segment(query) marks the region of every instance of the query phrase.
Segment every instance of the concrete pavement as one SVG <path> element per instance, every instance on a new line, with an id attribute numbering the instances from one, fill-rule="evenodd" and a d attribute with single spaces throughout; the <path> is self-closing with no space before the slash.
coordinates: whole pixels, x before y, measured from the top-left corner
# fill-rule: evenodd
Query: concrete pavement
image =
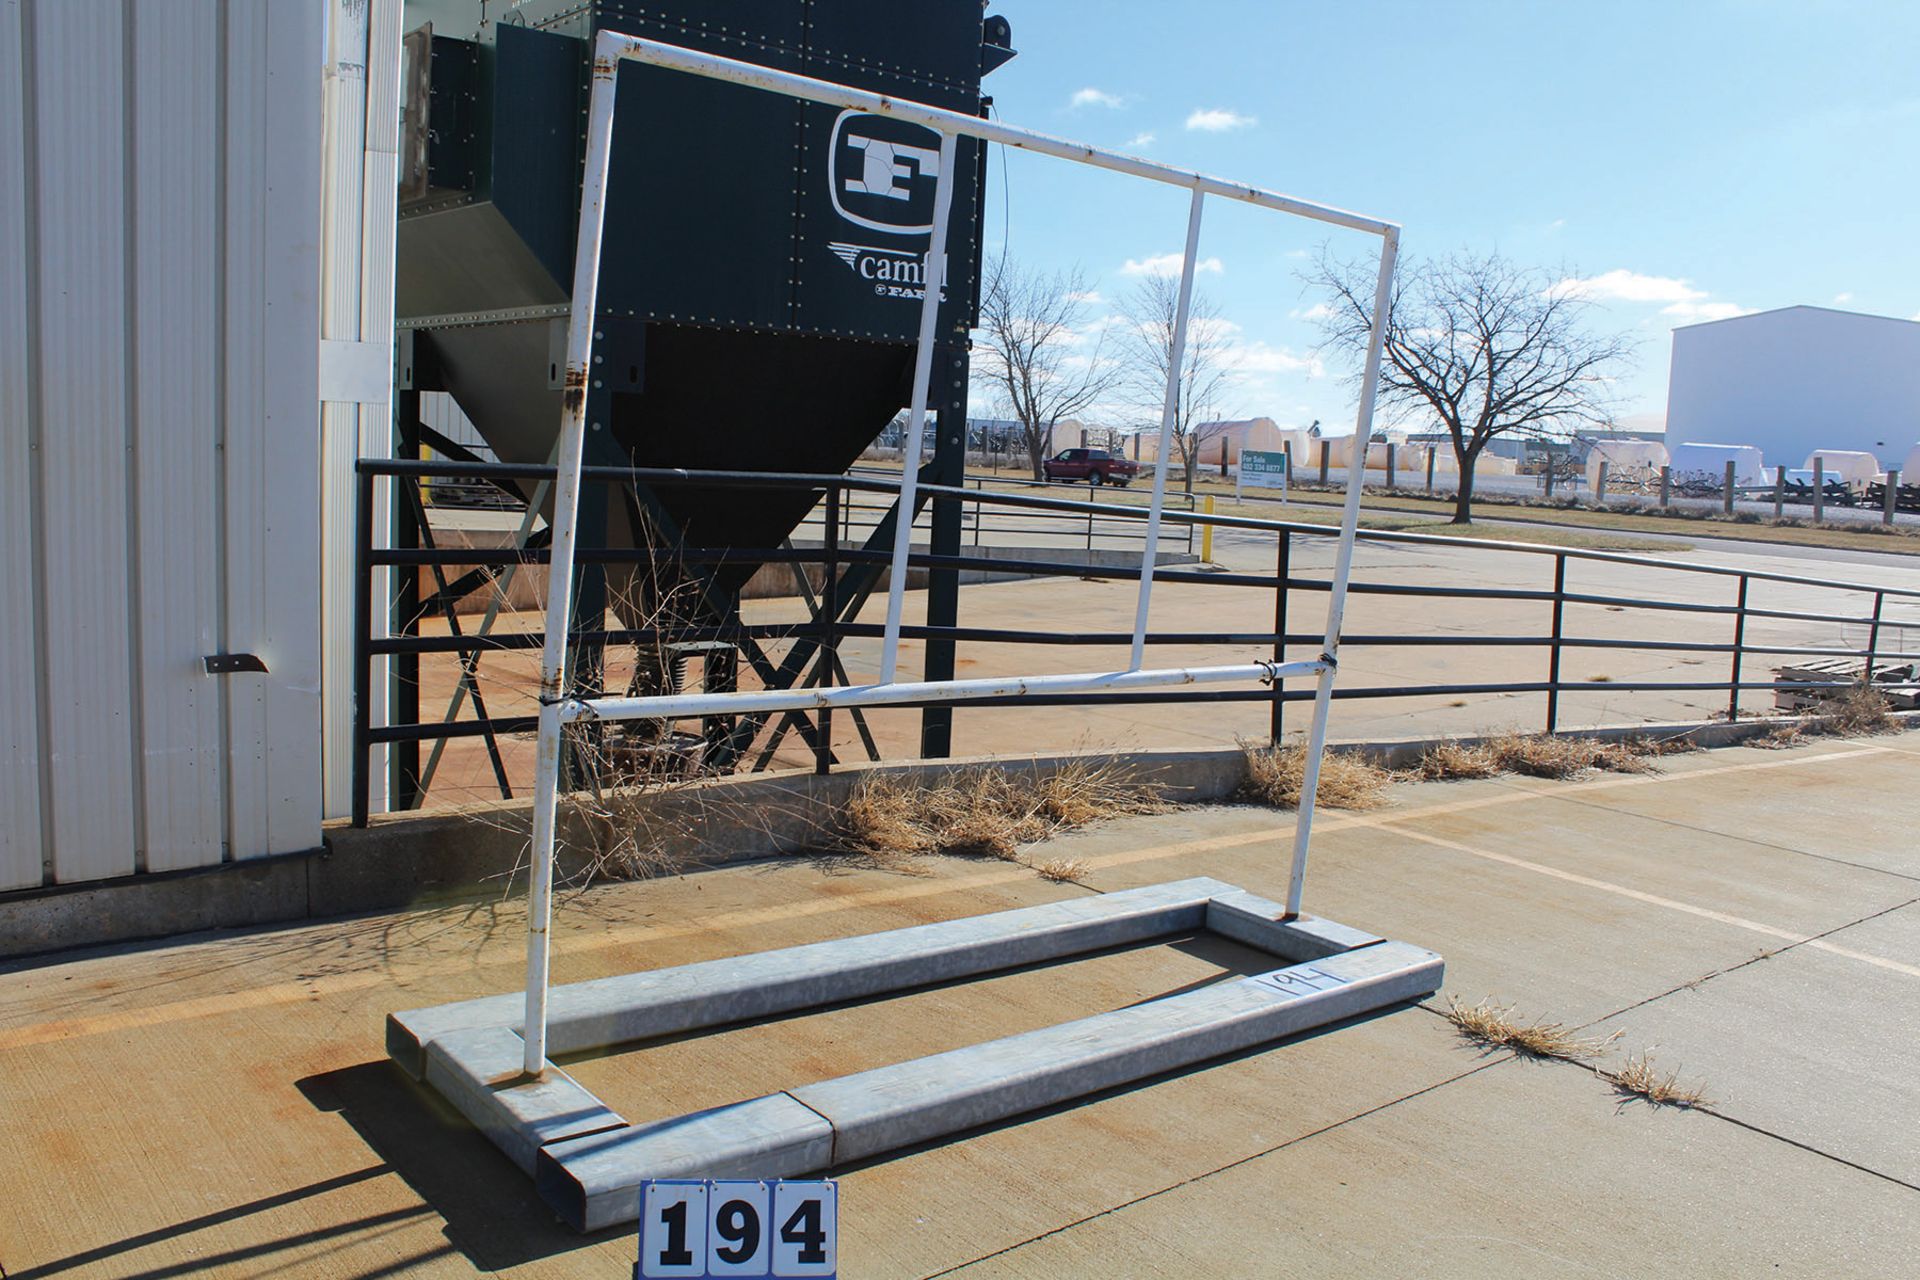
<path id="1" fill-rule="evenodd" d="M 1621 1036 L 1605 1066 L 1646 1049 L 1714 1099 L 1703 1113 L 1626 1102 L 1587 1068 L 1485 1053 L 1459 1040 L 1433 1000 L 841 1172 L 843 1275 L 1163 1276 L 1588 1274 L 1910 1276 L 1920 1249 L 1920 1178 L 1910 1134 L 1920 1095 L 1910 1058 L 1920 1024 L 1920 855 L 1912 841 L 1920 735 L 1673 756 L 1658 775 L 1397 785 L 1385 810 L 1323 815 L 1308 880 L 1308 909 L 1443 953 L 1449 994 Z M 635 1248 L 625 1232 L 581 1238 L 556 1225 L 506 1158 L 383 1059 L 380 1021 L 387 1011 L 510 989 L 518 979 L 522 919 L 517 902 L 488 901 L 54 958 L 0 970 L 0 1263 L 10 1280 L 44 1276 L 628 1274 Z M 556 979 L 564 982 L 1210 874 L 1268 894 L 1284 886 L 1289 818 L 1264 810 L 1211 806 L 1110 823 L 1049 843 L 1046 853 L 1087 863 L 1084 884 L 1051 884 L 1007 863 L 935 858 L 921 877 L 795 857 L 591 891 L 564 901 L 555 926 Z M 669 1114 L 1219 981 L 1262 961 L 1207 939 L 1124 951 L 649 1046 L 568 1067 L 630 1117 Z"/>

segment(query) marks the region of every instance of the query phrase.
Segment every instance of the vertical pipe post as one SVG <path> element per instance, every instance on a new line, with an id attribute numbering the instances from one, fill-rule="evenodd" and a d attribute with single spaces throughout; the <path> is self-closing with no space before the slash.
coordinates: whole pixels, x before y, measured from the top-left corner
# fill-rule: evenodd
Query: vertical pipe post
<path id="1" fill-rule="evenodd" d="M 1817 524 L 1823 520 L 1825 493 L 1824 459 L 1816 456 L 1814 460 L 1813 475 L 1813 520 Z"/>
<path id="2" fill-rule="evenodd" d="M 1872 688 L 1884 600 L 1884 591 L 1875 591 L 1874 606 L 1870 624 L 1869 638 L 1863 677 L 1863 682 L 1868 688 Z"/>
<path id="3" fill-rule="evenodd" d="M 356 477 L 355 532 L 352 586 L 353 626 L 352 750 L 350 787 L 351 825 L 359 829 L 368 825 L 370 805 L 370 762 L 371 606 L 374 573 L 371 564 L 373 532 L 374 476 L 364 472 Z"/>
<path id="4" fill-rule="evenodd" d="M 1325 744 L 1333 683 L 1337 668 L 1339 642 L 1354 551 L 1361 496 L 1363 466 L 1349 467 L 1340 538 L 1330 589 L 1322 660 L 1325 664 L 1318 677 L 1313 714 L 1306 751 L 1302 789 L 1296 817 L 1293 857 L 1286 906 L 1291 917 L 1299 914 L 1322 756 Z M 1399 229 L 1390 227 L 1383 237 L 1372 321 L 1357 414 L 1355 441 L 1362 447 L 1370 440 L 1386 331 L 1390 317 L 1392 284 L 1399 243 Z"/>
<path id="5" fill-rule="evenodd" d="M 1599 463 L 1595 486 L 1595 502 L 1603 504 L 1605 503 L 1609 474 L 1609 462 L 1603 458 Z"/>
<path id="6" fill-rule="evenodd" d="M 1724 470 L 1723 503 L 1723 514 L 1730 516 L 1734 513 L 1734 509 L 1737 473 L 1737 467 L 1735 461 L 1729 460 L 1726 464 Z"/>
<path id="7" fill-rule="evenodd" d="M 1749 575 L 1742 574 L 1739 579 L 1736 606 L 1736 616 L 1733 645 L 1728 712 L 1729 723 L 1737 722 L 1739 713 L 1739 696 L 1744 654 L 1744 638 L 1747 616 L 1747 607 L 1749 591 Z"/>
<path id="8" fill-rule="evenodd" d="M 1430 444 L 1427 448 L 1425 486 L 1426 493 L 1431 496 L 1434 490 L 1436 465 L 1437 461 L 1437 447 Z"/>
<path id="9" fill-rule="evenodd" d="M 1204 193 L 1196 186 L 1192 194 L 1176 310 L 1169 339 L 1167 381 L 1147 527 L 1128 670 L 1141 670 L 1159 535 L 1169 456 L 1172 450 L 1172 435 L 1182 389 L 1184 356 L 1204 199 Z"/>
<path id="10" fill-rule="evenodd" d="M 571 622 L 571 596 L 601 249 L 617 76 L 627 39 L 617 33 L 602 31 L 595 44 L 566 355 L 561 428 L 555 453 L 556 467 L 542 658 L 530 863 L 523 1073 L 536 1078 L 544 1072 L 552 903 L 552 870 L 568 639 Z"/>
<path id="11" fill-rule="evenodd" d="M 1783 518 L 1786 484 L 1785 475 L 1786 469 L 1783 464 L 1775 467 L 1776 476 L 1774 490 L 1774 509 L 1773 518 L 1777 521 Z"/>
<path id="12" fill-rule="evenodd" d="M 1900 473 L 1898 468 L 1887 470 L 1883 488 L 1883 524 L 1892 525 L 1895 521 Z"/>
<path id="13" fill-rule="evenodd" d="M 924 285 L 911 396 L 908 436 L 904 449 L 901 482 L 890 571 L 879 684 L 891 684 L 896 682 L 900 625 L 911 542 L 919 460 L 922 452 L 940 299 L 945 277 L 947 235 L 954 180 L 956 135 L 941 130 L 933 219 L 923 273 Z"/>
<path id="14" fill-rule="evenodd" d="M 1396 485 L 1396 446 L 1390 442 L 1386 446 L 1386 488 L 1391 491 Z"/>
<path id="15" fill-rule="evenodd" d="M 1551 734 L 1556 731 L 1561 669 L 1566 555 L 1556 552 L 1554 577 L 1546 718 L 1546 733 Z"/>
<path id="16" fill-rule="evenodd" d="M 1329 480 L 1330 452 L 1329 442 L 1323 438 L 1318 442 L 1320 447 L 1319 462 L 1319 483 L 1323 486 L 1327 485 Z"/>
<path id="17" fill-rule="evenodd" d="M 1285 641 L 1287 625 L 1291 548 L 1291 530 L 1282 529 L 1278 535 L 1276 555 L 1276 586 L 1272 661 L 1278 664 L 1285 662 Z M 1274 696 L 1270 712 L 1270 743 L 1277 748 L 1281 741 L 1283 730 L 1283 681 L 1276 679 L 1274 683 Z"/>
<path id="18" fill-rule="evenodd" d="M 838 593 L 838 557 L 840 489 L 837 483 L 829 485 L 826 491 L 823 518 L 823 579 L 820 597 L 820 614 L 825 630 L 821 638 L 815 684 L 821 686 L 833 685 L 837 653 Z M 830 772 L 832 759 L 831 746 L 832 709 L 823 706 L 819 711 L 815 766 L 816 773 L 824 776 Z"/>
<path id="19" fill-rule="evenodd" d="M 1547 452 L 1543 472 L 1544 497 L 1551 498 L 1554 492 L 1555 470 L 1551 452 Z"/>
<path id="20" fill-rule="evenodd" d="M 420 655 L 400 653 L 388 662 L 389 681 L 388 724 L 416 725 L 420 719 Z M 389 750 L 388 810 L 401 811 L 417 807 L 421 796 L 420 744 L 417 738 L 395 743 Z M 419 565 L 395 566 L 388 574 L 390 609 L 389 635 L 418 636 L 421 611 Z M 394 477 L 389 484 L 391 546 L 412 551 L 420 548 L 420 522 L 416 515 L 418 497 L 405 487 L 421 483 L 418 477 Z M 409 389 L 396 394 L 395 421 L 399 437 L 395 453 L 400 459 L 419 461 L 418 433 L 420 392 Z"/>
<path id="21" fill-rule="evenodd" d="M 1663 465 L 1660 470 L 1659 477 L 1659 506 L 1665 508 L 1671 506 L 1671 487 L 1672 469 L 1670 465 Z"/>

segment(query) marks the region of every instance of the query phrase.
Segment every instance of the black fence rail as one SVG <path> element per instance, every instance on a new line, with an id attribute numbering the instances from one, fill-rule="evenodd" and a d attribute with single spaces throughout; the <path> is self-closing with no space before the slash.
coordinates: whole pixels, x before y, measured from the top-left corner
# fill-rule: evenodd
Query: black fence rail
<path id="1" fill-rule="evenodd" d="M 1920 591 L 1607 551 L 1412 533 L 1361 531 L 1364 543 L 1496 553 L 1542 562 L 1538 588 L 1352 580 L 1350 594 L 1468 603 L 1518 601 L 1542 605 L 1539 631 L 1349 633 L 1342 636 L 1342 657 L 1370 649 L 1439 647 L 1544 651 L 1534 679 L 1376 686 L 1336 683 L 1335 700 L 1545 694 L 1544 730 L 1557 731 L 1567 692 L 1724 694 L 1726 718 L 1739 719 L 1746 692 L 1842 690 L 1857 679 L 1756 679 L 1749 660 L 1776 657 L 1856 660 L 1859 678 L 1894 692 L 1920 688 L 1920 654 L 1882 647 L 1888 600 L 1920 601 Z M 498 740 L 535 730 L 536 715 L 489 716 L 478 668 L 485 654 L 539 649 L 539 631 L 466 631 L 455 605 L 514 565 L 545 565 L 544 531 L 536 529 L 523 546 L 439 548 L 421 503 L 420 484 L 455 477 L 509 491 L 553 478 L 552 467 L 453 461 L 364 460 L 358 464 L 358 518 L 354 821 L 367 821 L 375 751 L 390 748 L 391 809 L 420 803 L 420 743 L 482 737 L 501 797 L 514 794 Z M 625 645 L 726 649 L 769 688 L 851 683 L 838 653 L 845 640 L 879 638 L 883 626 L 857 619 L 888 565 L 898 481 L 886 476 L 586 467 L 584 481 L 636 491 L 695 484 L 706 490 L 801 491 L 816 498 L 803 528 L 819 546 L 739 547 L 580 547 L 577 572 L 666 560 L 695 579 L 717 566 L 789 565 L 811 618 L 805 622 L 748 623 L 724 606 L 704 624 L 609 628 L 577 617 L 574 638 L 587 653 Z M 1271 630 L 1150 630 L 1149 645 L 1259 646 L 1282 662 L 1289 646 L 1320 647 L 1321 634 L 1289 629 L 1294 594 L 1327 592 L 1329 580 L 1303 575 L 1295 563 L 1304 541 L 1337 539 L 1335 527 L 1169 508 L 1162 517 L 1190 547 L 1194 528 L 1271 543 L 1272 573 L 1156 566 L 1154 581 L 1270 594 Z M 1079 486 L 921 486 L 922 500 L 971 507 L 976 530 L 984 510 L 1013 514 L 996 532 L 1076 527 L 1092 518 L 1145 523 L 1146 508 L 1065 496 Z M 1261 688 L 1197 687 L 1149 692 L 1033 695 L 969 701 L 966 708 L 1251 702 L 1270 704 L 1269 734 L 1281 738 L 1285 704 L 1313 698 L 1312 686 Z M 804 741 L 820 773 L 836 764 L 828 712 L 735 717 L 720 727 L 735 768 L 765 768 L 789 732 Z M 1594 649 L 1718 656 L 1726 674 L 1713 679 L 1562 680 L 1564 654 Z M 1139 566 L 1026 556 L 1008 559 L 964 545 L 957 555 L 914 551 L 909 566 L 934 573 L 980 571 L 1073 579 L 1138 581 Z M 1576 634 L 1567 627 L 1569 606 L 1697 616 L 1723 634 L 1682 640 Z M 1131 646 L 1129 632 L 907 625 L 903 639 L 1003 646 Z M 1682 598 L 1665 599 L 1568 585 L 1573 564 L 1651 569 L 1675 575 Z M 471 716 L 424 721 L 418 713 L 419 662 L 451 654 Z M 1753 644 L 1747 626 L 1756 619 L 1861 628 L 1865 645 Z M 1753 600 L 1761 583 L 1833 593 L 1833 611 L 1766 607 Z M 376 660 L 391 663 L 389 713 L 377 724 L 369 714 Z M 391 504 L 398 545 L 374 546 L 375 515 L 383 498 Z M 859 712 L 849 712 L 870 758 L 879 754 Z M 446 635 L 422 634 L 424 620 L 443 618 Z M 391 569 L 394 582 L 382 593 L 380 575 Z"/>

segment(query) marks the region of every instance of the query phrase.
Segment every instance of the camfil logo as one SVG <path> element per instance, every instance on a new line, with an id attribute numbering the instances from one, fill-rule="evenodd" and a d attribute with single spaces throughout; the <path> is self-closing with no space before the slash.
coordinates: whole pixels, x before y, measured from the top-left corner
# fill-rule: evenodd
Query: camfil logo
<path id="1" fill-rule="evenodd" d="M 931 232 L 935 190 L 940 168 L 939 138 L 932 130 L 908 121 L 851 110 L 843 111 L 834 123 L 828 181 L 835 210 L 847 221 L 872 230 L 902 235 Z"/>

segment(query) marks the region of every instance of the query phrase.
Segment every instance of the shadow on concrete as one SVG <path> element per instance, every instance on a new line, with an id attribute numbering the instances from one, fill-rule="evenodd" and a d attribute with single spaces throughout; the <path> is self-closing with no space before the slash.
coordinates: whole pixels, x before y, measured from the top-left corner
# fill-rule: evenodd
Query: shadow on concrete
<path id="1" fill-rule="evenodd" d="M 627 1232 L 619 1228 L 583 1236 L 560 1222 L 535 1192 L 531 1180 L 433 1090 L 411 1079 L 390 1061 L 380 1060 L 307 1077 L 295 1085 L 316 1109 L 339 1115 L 384 1163 L 384 1170 L 397 1174 L 424 1203 L 422 1211 L 441 1215 L 449 1248 L 465 1256 L 476 1269 L 491 1272 L 583 1249 Z"/>
<path id="2" fill-rule="evenodd" d="M 1 1273 L 9 1280 L 35 1280 L 92 1265 L 325 1194 L 394 1172 L 388 1165 L 380 1164 L 145 1232 L 18 1271 Z M 198 1272 L 212 1267 L 266 1257 L 271 1254 L 349 1234 L 374 1233 L 430 1212 L 421 1206 L 369 1215 L 275 1240 L 216 1253 L 199 1254 L 189 1261 L 123 1273 L 131 1280 L 155 1280 Z"/>

